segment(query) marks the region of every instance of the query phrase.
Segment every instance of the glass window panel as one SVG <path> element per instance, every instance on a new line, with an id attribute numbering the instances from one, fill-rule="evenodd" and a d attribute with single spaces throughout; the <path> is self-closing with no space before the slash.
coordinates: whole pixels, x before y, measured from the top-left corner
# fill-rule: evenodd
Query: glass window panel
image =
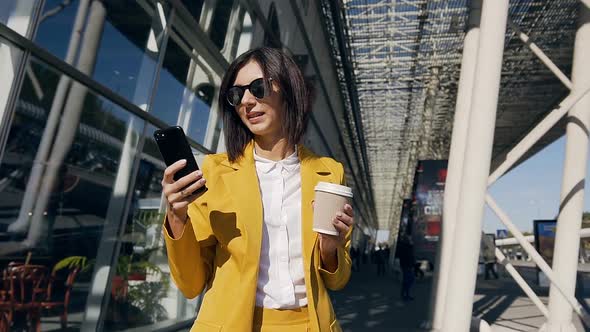
<path id="1" fill-rule="evenodd" d="M 220 116 L 217 120 L 214 128 L 213 137 L 211 141 L 211 146 L 205 146 L 211 150 L 211 151 L 216 152 L 225 152 L 223 151 L 218 151 L 219 143 L 221 138 L 222 132 L 222 125 L 223 125 L 221 117 Z"/>
<path id="2" fill-rule="evenodd" d="M 233 0 L 218 0 L 214 11 L 210 29 L 210 37 L 213 42 L 220 50 L 223 49 L 228 29 L 231 12 L 233 4 Z"/>
<path id="3" fill-rule="evenodd" d="M 106 215 L 115 215 L 115 208 L 123 209 L 116 202 L 125 191 L 114 194 L 114 187 L 127 188 L 133 155 L 143 122 L 101 96 L 95 95 L 77 83 L 72 84 L 67 95 L 57 91 L 70 79 L 34 58 L 30 62 L 31 75 L 25 76 L 10 129 L 5 151 L 0 162 L 0 270 L 6 271 L 10 263 L 26 263 L 40 266 L 44 277 L 52 283 L 52 297 L 57 301 L 70 294 L 67 323 L 68 329 L 79 329 L 85 311 L 99 246 L 106 227 L 116 226 L 118 220 L 109 220 Z M 61 309 L 43 311 L 41 330 L 46 331 L 59 329 Z M 11 330 L 25 329 L 30 318 L 16 316 Z M 76 267 L 80 269 L 70 285 L 65 281 Z M 51 107 L 60 98 L 64 98 L 64 108 Z M 53 268 L 58 268 L 54 279 L 48 279 Z"/>
<path id="4" fill-rule="evenodd" d="M 175 37 L 169 39 L 156 93 L 151 111 L 154 115 L 170 125 L 181 125 L 185 130 L 186 134 L 201 144 L 204 142 L 207 131 L 211 107 L 217 89 L 215 83 L 219 79 L 202 61 L 196 54 L 189 56 L 190 48 L 180 39 Z"/>
<path id="5" fill-rule="evenodd" d="M 61 6 L 62 0 L 46 0 L 43 10 L 42 18 L 39 23 L 39 27 L 35 37 L 35 42 L 49 51 L 61 59 L 65 60 L 68 46 L 69 45 L 79 2 L 71 2 L 65 6 Z"/>
<path id="6" fill-rule="evenodd" d="M 200 21 L 200 18 L 203 6 L 204 0 L 181 0 L 181 2 L 186 8 L 194 19 L 198 22 Z"/>
<path id="7" fill-rule="evenodd" d="M 155 74 L 160 45 L 163 38 L 163 27 L 167 20 L 168 10 L 159 3 L 156 7 L 147 1 L 124 1 L 107 0 L 100 2 L 94 1 L 89 8 L 87 25 L 78 45 L 78 63 L 92 63 L 91 69 L 81 69 L 95 79 L 139 106 L 145 108 Z M 46 15 L 63 1 L 59 0 L 47 0 L 43 11 L 46 18 L 40 24 L 35 42 L 65 60 L 67 51 L 72 39 L 72 28 L 78 12 L 78 2 L 71 2 L 53 15 Z M 97 30 L 95 34 L 88 33 Z M 98 41 L 91 38 L 101 38 Z"/>
<path id="8" fill-rule="evenodd" d="M 6 25 L 21 35 L 26 37 L 29 27 L 29 26 L 36 2 L 36 0 L 2 0 L 0 3 L 0 22 Z"/>
<path id="9" fill-rule="evenodd" d="M 143 149 L 140 159 L 139 168 L 133 192 L 131 209 L 126 223 L 113 284 L 114 293 L 109 304 L 105 324 L 105 330 L 120 330 L 138 327 L 168 320 L 184 320 L 195 316 L 197 300 L 186 300 L 176 287 L 171 279 L 162 232 L 162 225 L 165 209 L 162 205 L 162 190 L 161 183 L 165 166 L 153 138 L 154 126 L 148 126 Z"/>
<path id="10" fill-rule="evenodd" d="M 265 46 L 276 48 L 281 48 L 281 42 L 275 38 L 280 38 L 280 30 L 276 7 L 273 1 L 271 4 L 268 16 L 268 23 L 272 32 L 272 36 L 268 31 L 265 32 L 264 43 Z"/>

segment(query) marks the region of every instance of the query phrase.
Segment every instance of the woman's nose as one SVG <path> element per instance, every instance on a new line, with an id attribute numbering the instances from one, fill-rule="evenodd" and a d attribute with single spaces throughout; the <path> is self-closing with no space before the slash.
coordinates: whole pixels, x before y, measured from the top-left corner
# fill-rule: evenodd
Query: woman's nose
<path id="1" fill-rule="evenodd" d="M 249 89 L 246 89 L 242 98 L 241 103 L 246 106 L 255 104 L 256 103 L 256 99 L 251 93 Z"/>

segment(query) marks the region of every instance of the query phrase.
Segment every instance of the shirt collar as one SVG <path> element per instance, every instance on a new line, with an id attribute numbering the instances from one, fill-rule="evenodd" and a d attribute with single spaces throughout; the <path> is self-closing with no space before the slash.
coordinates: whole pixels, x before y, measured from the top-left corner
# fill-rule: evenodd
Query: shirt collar
<path id="1" fill-rule="evenodd" d="M 264 173 L 268 173 L 274 169 L 279 166 L 283 169 L 287 170 L 290 173 L 296 171 L 299 165 L 298 149 L 296 144 L 295 147 L 295 152 L 284 159 L 278 161 L 274 161 L 257 155 L 254 148 L 253 154 L 257 170 L 258 169 Z"/>

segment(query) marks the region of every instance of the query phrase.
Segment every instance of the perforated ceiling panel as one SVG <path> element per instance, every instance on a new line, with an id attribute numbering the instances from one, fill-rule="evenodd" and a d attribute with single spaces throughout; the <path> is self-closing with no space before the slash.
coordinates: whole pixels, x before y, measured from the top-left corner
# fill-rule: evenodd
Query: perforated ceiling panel
<path id="1" fill-rule="evenodd" d="M 345 98 L 351 126 L 357 125 L 362 129 L 360 134 L 349 135 L 347 148 L 363 157 L 362 146 L 365 150 L 370 180 L 367 190 L 372 190 L 379 229 L 392 229 L 392 236 L 396 233 L 402 200 L 410 196 L 415 166 L 418 159 L 446 159 L 448 155 L 461 62 L 463 41 L 469 18 L 469 2 L 465 0 L 385 0 L 381 1 L 355 0 L 351 1 L 323 1 L 322 6 Z M 492 167 L 496 167 L 510 149 L 569 92 L 518 38 L 510 26 L 507 30 L 501 88 L 498 107 Z M 509 18 L 524 32 L 569 76 L 570 72 L 578 0 L 564 1 L 511 1 Z M 531 155 L 563 134 L 563 125 L 558 125 L 526 156 Z"/>

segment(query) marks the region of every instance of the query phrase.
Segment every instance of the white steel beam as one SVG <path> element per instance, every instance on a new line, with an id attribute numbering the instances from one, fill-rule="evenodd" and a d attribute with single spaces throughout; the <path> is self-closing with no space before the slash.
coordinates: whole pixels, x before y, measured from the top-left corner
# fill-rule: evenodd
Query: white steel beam
<path id="1" fill-rule="evenodd" d="M 589 87 L 583 91 L 572 91 L 572 93 L 560 103 L 558 107 L 551 112 L 532 130 L 507 154 L 506 159 L 490 176 L 488 179 L 488 186 L 490 186 L 515 164 L 515 163 L 519 161 L 526 152 L 539 140 L 570 110 L 585 97 L 588 97 L 590 92 L 590 87 Z"/>
<path id="2" fill-rule="evenodd" d="M 42 186 L 43 174 L 54 140 L 59 123 L 66 97 L 71 84 L 71 79 L 65 75 L 61 75 L 46 122 L 39 147 L 37 150 L 22 202 L 17 219 L 7 227 L 9 232 L 20 233 L 26 232 L 29 226 L 34 206 L 37 201 L 37 196 Z M 81 0 L 79 3 L 66 54 L 64 61 L 72 66 L 78 54 L 90 4 L 90 0 Z"/>
<path id="3" fill-rule="evenodd" d="M 472 0 L 469 17 L 469 29 L 465 35 L 461 68 L 450 150 L 447 169 L 447 178 L 444 191 L 443 222 L 440 250 L 439 274 L 434 276 L 437 280 L 435 286 L 434 314 L 432 320 L 432 327 L 435 332 L 442 329 L 445 311 L 445 303 L 447 295 L 447 286 L 451 269 L 456 216 L 460 193 L 460 189 L 463 170 L 463 161 L 467 139 L 472 97 L 480 30 L 481 0 Z"/>
<path id="4" fill-rule="evenodd" d="M 525 293 L 537 307 L 547 319 L 549 315 L 547 307 L 542 303 L 540 299 L 514 267 L 506 258 L 500 249 L 495 248 L 495 254 L 498 262 L 504 266 L 506 270 L 521 288 Z"/>
<path id="5" fill-rule="evenodd" d="M 584 187 L 588 154 L 588 139 L 590 124 L 590 96 L 587 95 L 569 111 L 566 132 L 566 152 L 563 175 L 560 204 L 560 211 L 557 224 L 553 263 L 553 270 L 558 271 L 557 282 L 563 289 L 563 294 L 552 284 L 549 297 L 549 319 L 544 327 L 544 331 L 553 332 L 564 332 L 575 331 L 572 319 L 572 310 L 567 305 L 569 299 L 575 295 L 576 277 L 578 263 L 579 239 L 584 201 Z M 584 90 L 590 86 L 590 68 L 588 64 L 588 54 L 590 54 L 590 8 L 583 4 L 579 4 L 579 24 L 575 39 L 572 69 L 573 91 Z"/>
<path id="6" fill-rule="evenodd" d="M 512 238 L 497 239 L 495 242 L 496 246 L 503 246 L 519 244 L 520 243 L 516 238 L 512 237 Z M 590 228 L 585 228 L 580 230 L 580 238 L 586 238 L 590 237 Z M 524 236 L 524 240 L 528 242 L 532 242 L 536 241 L 534 235 L 527 235 L 529 236 Z"/>
<path id="7" fill-rule="evenodd" d="M 514 237 L 509 238 L 499 239 L 495 240 L 496 247 L 501 246 L 515 245 L 520 243 L 518 239 Z M 527 235 L 529 236 L 524 236 L 524 240 L 528 242 L 532 242 L 536 241 L 534 235 Z"/>
<path id="8" fill-rule="evenodd" d="M 460 195 L 461 204 L 458 209 L 455 236 L 456 240 L 452 252 L 452 263 L 453 269 L 449 278 L 443 331 L 468 331 L 470 326 L 478 263 L 484 205 L 492 153 L 493 138 L 500 83 L 509 0 L 483 0 L 480 30 L 480 36 L 471 105 L 472 113 L 470 117 L 467 140 L 473 144 L 466 146 Z"/>
<path id="9" fill-rule="evenodd" d="M 534 54 L 551 70 L 568 89 L 572 90 L 572 83 L 569 79 L 545 54 L 535 43 L 531 41 L 529 37 L 525 33 L 521 31 L 519 27 L 511 21 L 508 22 L 510 26 L 516 33 L 519 37 L 523 43 L 525 43 Z"/>

